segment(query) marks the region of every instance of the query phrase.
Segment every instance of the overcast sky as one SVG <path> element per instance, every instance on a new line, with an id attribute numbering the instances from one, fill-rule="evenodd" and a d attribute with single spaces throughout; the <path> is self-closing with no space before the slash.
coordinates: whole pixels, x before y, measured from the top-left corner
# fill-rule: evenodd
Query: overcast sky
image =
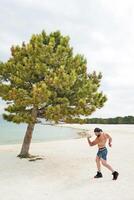
<path id="1" fill-rule="evenodd" d="M 48 33 L 52 31 L 59 30 L 65 35 L 69 35 L 71 39 L 71 45 L 73 46 L 75 53 L 79 53 L 84 54 L 87 59 L 89 72 L 96 70 L 97 72 L 101 71 L 103 75 L 101 90 L 107 95 L 108 100 L 104 107 L 93 114 L 92 117 L 109 117 L 129 115 L 134 115 L 134 0 L 64 0 L 4 0 L 0 2 L 0 22 L 1 26 L 0 37 L 0 61 L 6 61 L 10 55 L 10 48 L 12 44 L 19 44 L 23 41 L 27 42 L 33 33 L 39 33 L 44 29 Z M 3 113 L 4 102 L 0 101 L 0 113 Z"/>

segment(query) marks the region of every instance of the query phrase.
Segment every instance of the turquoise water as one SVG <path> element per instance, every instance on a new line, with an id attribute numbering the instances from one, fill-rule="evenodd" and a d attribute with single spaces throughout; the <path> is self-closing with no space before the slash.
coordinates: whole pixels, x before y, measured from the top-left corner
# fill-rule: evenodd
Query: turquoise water
<path id="1" fill-rule="evenodd" d="M 115 132 L 125 134 L 134 134 L 134 125 L 104 125 L 100 124 L 94 125 L 96 124 L 89 124 L 79 125 L 75 126 L 78 128 L 70 128 L 64 127 L 50 126 L 46 125 L 36 124 L 33 134 L 32 142 L 41 142 L 53 140 L 59 140 L 76 138 L 80 137 L 77 133 L 81 131 L 79 130 L 85 129 L 90 130 L 90 131 L 92 134 L 95 127 L 99 127 L 105 132 L 111 133 Z M 0 145 L 5 144 L 15 144 L 22 143 L 26 131 L 27 125 L 25 124 L 19 124 L 19 125 L 9 122 L 6 121 L 2 119 L 1 114 L 0 116 Z"/>
<path id="2" fill-rule="evenodd" d="M 37 142 L 55 140 L 69 139 L 74 138 L 78 138 L 78 135 L 75 130 L 71 128 L 59 127 L 46 125 L 36 124 L 34 131 L 32 140 L 33 142 Z M 8 122 L 4 120 L 0 119 L 0 145 L 5 144 L 15 144 L 22 143 L 26 131 L 27 125 L 25 124 L 20 124 L 18 125 L 11 122 Z"/>

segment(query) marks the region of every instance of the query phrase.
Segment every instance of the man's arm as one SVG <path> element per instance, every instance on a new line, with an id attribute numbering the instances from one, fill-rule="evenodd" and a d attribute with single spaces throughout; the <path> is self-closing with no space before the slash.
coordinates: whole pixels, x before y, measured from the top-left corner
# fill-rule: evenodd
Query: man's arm
<path id="1" fill-rule="evenodd" d="M 93 146 L 98 144 L 98 139 L 97 138 L 93 141 L 92 142 L 88 136 L 87 138 L 88 142 L 90 146 Z"/>
<path id="2" fill-rule="evenodd" d="M 111 148 L 112 146 L 112 137 L 108 134 L 106 134 L 107 137 L 109 141 L 108 143 Z"/>

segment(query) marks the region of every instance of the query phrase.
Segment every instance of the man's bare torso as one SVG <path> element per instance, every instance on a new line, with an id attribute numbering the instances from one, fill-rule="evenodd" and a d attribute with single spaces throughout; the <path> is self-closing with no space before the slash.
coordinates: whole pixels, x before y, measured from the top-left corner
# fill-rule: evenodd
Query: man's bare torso
<path id="1" fill-rule="evenodd" d="M 95 137 L 97 138 L 95 139 L 97 143 L 98 147 L 98 148 L 102 148 L 106 146 L 106 143 L 108 139 L 108 135 L 106 133 L 102 133 L 99 137 Z"/>
<path id="2" fill-rule="evenodd" d="M 110 135 L 106 133 L 102 132 L 99 134 L 99 137 L 98 135 L 94 141 L 90 141 L 89 137 L 88 140 L 88 142 L 90 146 L 98 145 L 98 148 L 102 148 L 106 146 L 107 139 L 109 142 L 108 143 L 111 148 L 112 144 L 112 139 Z"/>

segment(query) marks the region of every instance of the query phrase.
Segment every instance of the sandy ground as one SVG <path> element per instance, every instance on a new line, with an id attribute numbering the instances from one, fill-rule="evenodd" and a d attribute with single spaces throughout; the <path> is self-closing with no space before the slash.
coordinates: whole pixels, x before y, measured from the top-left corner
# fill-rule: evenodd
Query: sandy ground
<path id="1" fill-rule="evenodd" d="M 113 138 L 113 147 L 109 151 L 109 162 L 114 168 L 114 169 L 119 171 L 120 175 L 117 181 L 113 181 L 111 173 L 106 168 L 102 167 L 103 178 L 97 180 L 93 178 L 96 172 L 95 161 L 94 163 L 97 147 L 89 147 L 86 138 L 69 140 L 48 142 L 31 145 L 31 154 L 38 154 L 45 158 L 42 160 L 38 160 L 34 162 L 30 162 L 25 159 L 20 159 L 15 156 L 20 152 L 21 145 L 0 145 L 0 200 L 30 200 L 28 199 L 37 200 L 90 200 L 134 200 L 134 133 L 128 133 L 124 134 L 114 130 L 111 134 Z"/>

